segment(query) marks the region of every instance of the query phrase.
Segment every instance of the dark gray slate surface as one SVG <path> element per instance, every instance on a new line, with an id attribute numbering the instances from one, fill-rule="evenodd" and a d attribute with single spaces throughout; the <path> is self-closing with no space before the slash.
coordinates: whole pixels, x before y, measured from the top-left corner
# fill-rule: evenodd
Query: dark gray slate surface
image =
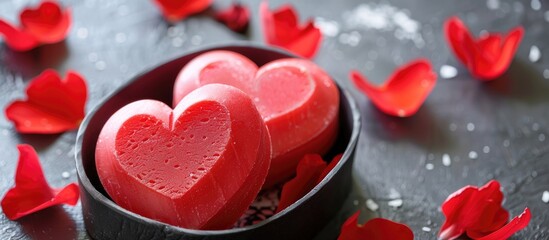
<path id="1" fill-rule="evenodd" d="M 365 216 L 380 216 L 409 224 L 418 239 L 434 239 L 444 218 L 438 207 L 449 194 L 467 184 L 482 185 L 492 178 L 501 182 L 506 198 L 504 205 L 512 215 L 517 215 L 527 206 L 531 208 L 534 217 L 527 229 L 515 235 L 514 239 L 549 239 L 549 205 L 541 201 L 542 191 L 549 191 L 549 128 L 549 45 L 549 3 L 542 1 L 465 0 L 459 1 L 345 1 L 310 0 L 293 3 L 303 17 L 317 16 L 328 27 L 322 48 L 315 60 L 354 95 L 362 112 L 363 127 L 355 164 L 355 188 L 338 217 L 330 223 L 319 239 L 335 239 L 341 222 L 359 208 Z M 65 43 L 43 47 L 27 53 L 16 53 L 0 44 L 0 105 L 3 109 L 9 102 L 22 97 L 28 81 L 49 66 L 63 72 L 73 68 L 85 76 L 88 81 L 90 96 L 87 106 L 89 110 L 115 88 L 144 70 L 201 46 L 237 40 L 262 41 L 258 15 L 259 1 L 242 1 L 252 8 L 251 28 L 248 35 L 235 34 L 208 16 L 211 12 L 197 16 L 171 26 L 165 22 L 150 1 L 110 0 L 61 1 L 73 9 L 73 27 Z M 451 79 L 440 78 L 433 92 L 416 115 L 406 119 L 388 117 L 376 110 L 365 97 L 355 90 L 348 80 L 348 70 L 358 69 L 373 81 L 381 83 L 397 65 L 422 56 L 430 58 L 437 73 L 444 64 L 456 67 L 459 75 Z M 443 20 L 450 15 L 459 15 L 477 35 L 483 30 L 505 31 L 518 24 L 525 26 L 526 34 L 510 69 L 501 79 L 488 84 L 475 81 L 449 51 L 441 33 Z M 58 187 L 76 180 L 73 149 L 76 132 L 50 136 L 19 135 L 3 115 L 0 120 L 0 196 L 12 185 L 18 155 L 15 144 L 28 143 L 37 148 L 49 183 Z M 80 211 L 78 207 L 55 207 L 13 223 L 0 214 L 0 239 L 87 239 Z M 0 1 L 0 17 L 15 21 L 18 11 L 29 1 Z M 541 59 L 535 63 L 529 60 L 530 47 L 534 45 L 541 49 Z M 370 198 L 380 206 L 377 211 L 368 210 L 365 203 Z M 400 208 L 388 207 L 388 202 L 396 198 L 404 201 Z M 214 8 L 227 6 L 231 1 L 215 1 Z M 442 159 L 446 154 L 451 158 L 450 166 L 443 166 Z M 284 1 L 271 1 L 271 6 L 278 6 Z M 422 230 L 423 226 L 431 228 L 430 232 Z"/>

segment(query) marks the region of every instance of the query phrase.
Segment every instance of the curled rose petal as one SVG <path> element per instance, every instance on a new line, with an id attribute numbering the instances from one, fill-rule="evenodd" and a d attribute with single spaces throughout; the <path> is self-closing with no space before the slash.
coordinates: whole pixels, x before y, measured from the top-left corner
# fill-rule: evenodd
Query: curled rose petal
<path id="1" fill-rule="evenodd" d="M 87 97 L 87 90 L 85 81 L 78 73 L 70 71 L 68 73 L 66 79 L 62 80 L 58 74 L 52 70 L 46 70 L 40 75 L 33 79 L 27 88 L 27 100 L 17 100 L 9 104 L 5 111 L 6 117 L 14 123 L 17 131 L 23 133 L 52 134 L 74 129 L 78 127 L 85 114 L 84 110 Z"/>
<path id="2" fill-rule="evenodd" d="M 51 188 L 46 181 L 37 155 L 31 146 L 22 144 L 17 146 L 20 153 L 19 160 L 15 177 L 15 186 L 8 191 L 1 202 L 1 207 L 6 216 L 11 220 L 15 220 L 41 210 L 55 205 L 64 204 L 75 205 L 79 197 L 79 189 L 77 184 L 72 183 L 60 189 Z"/>
<path id="3" fill-rule="evenodd" d="M 314 57 L 319 48 L 322 38 L 321 32 L 314 24 L 312 20 L 308 20 L 304 25 L 299 25 L 297 13 L 291 5 L 284 5 L 274 11 L 269 11 L 268 3 L 265 1 L 261 3 L 260 10 L 260 16 L 265 40 L 268 44 L 281 47 L 301 56 L 308 58 Z"/>
<path id="4" fill-rule="evenodd" d="M 9 47 L 17 51 L 26 51 L 44 44 L 48 44 L 57 43 L 63 41 L 66 37 L 71 24 L 71 13 L 69 9 L 63 10 L 57 2 L 53 1 L 44 1 L 36 8 L 26 8 L 21 12 L 20 17 L 21 27 L 18 28 L 0 19 L 0 35 L 3 35 L 6 43 Z"/>
<path id="5" fill-rule="evenodd" d="M 501 207 L 503 199 L 503 193 L 501 192 L 499 182 L 492 180 L 482 187 L 471 186 L 467 186 L 457 191 L 448 197 L 442 206 L 442 211 L 447 218 L 440 230 L 439 239 L 455 239 L 466 233 L 468 237 L 475 239 L 481 238 L 490 234 L 502 228 L 506 223 L 509 217 L 508 211 Z"/>
<path id="6" fill-rule="evenodd" d="M 436 75 L 433 71 L 430 62 L 425 59 L 419 59 L 397 69 L 383 85 L 378 87 L 370 84 L 366 78 L 356 71 L 352 71 L 350 77 L 359 90 L 369 97 L 375 106 L 383 112 L 389 115 L 401 117 L 405 117 L 410 116 L 416 113 L 436 84 Z"/>
<path id="7" fill-rule="evenodd" d="M 230 29 L 236 32 L 242 33 L 246 31 L 248 27 L 249 23 L 249 9 L 245 6 L 239 3 L 235 3 L 226 9 L 220 11 L 215 14 L 215 18 L 220 22 L 224 24 Z"/>
<path id="8" fill-rule="evenodd" d="M 531 218 L 531 214 L 529 209 L 525 207 L 525 210 L 518 216 L 514 218 L 507 224 L 503 227 L 496 231 L 486 236 L 478 238 L 474 238 L 474 239 L 481 240 L 497 240 L 506 239 L 513 235 L 515 233 L 525 228 L 529 223 Z"/>
<path id="9" fill-rule="evenodd" d="M 189 16 L 203 11 L 207 9 L 211 4 L 213 0 L 152 0 L 160 9 L 164 17 L 169 21 L 173 22 L 185 19 Z"/>
<path id="10" fill-rule="evenodd" d="M 406 225 L 381 218 L 375 218 L 370 220 L 363 225 L 358 223 L 358 219 L 360 212 L 358 210 L 355 214 L 348 218 L 342 226 L 338 240 L 356 240 L 360 239 L 377 240 L 386 240 L 390 239 L 407 240 L 414 240 L 414 235 L 410 228 Z"/>
<path id="11" fill-rule="evenodd" d="M 283 210 L 304 196 L 310 191 L 328 175 L 331 170 L 335 167 L 342 157 L 342 154 L 336 155 L 328 165 L 319 154 L 307 154 L 299 161 L 296 171 L 296 176 L 292 179 L 284 184 L 282 190 L 281 195 L 277 209 L 277 213 Z"/>
<path id="12" fill-rule="evenodd" d="M 323 171 L 319 177 L 317 181 L 317 184 L 321 182 L 331 171 L 337 164 L 341 159 L 343 155 L 344 154 L 337 154 L 332 160 Z"/>
<path id="13" fill-rule="evenodd" d="M 295 177 L 289 181 L 285 183 L 282 189 L 280 200 L 276 212 L 280 212 L 298 200 L 309 192 L 317 183 L 319 178 L 327 166 L 326 162 L 322 159 L 320 155 L 316 154 L 307 154 L 302 158 L 298 164 Z"/>
<path id="14" fill-rule="evenodd" d="M 521 41 L 524 34 L 524 29 L 520 26 L 514 28 L 504 37 L 497 33 L 490 33 L 475 39 L 462 21 L 457 17 L 451 17 L 445 23 L 444 28 L 445 36 L 457 58 L 468 68 L 472 75 L 481 80 L 487 81 L 492 80 L 502 75 L 509 67 Z"/>
<path id="15" fill-rule="evenodd" d="M 0 35 L 3 35 L 6 45 L 12 49 L 18 51 L 26 51 L 32 49 L 36 47 L 40 44 L 34 37 L 34 36 L 15 27 L 4 21 L 0 18 Z"/>

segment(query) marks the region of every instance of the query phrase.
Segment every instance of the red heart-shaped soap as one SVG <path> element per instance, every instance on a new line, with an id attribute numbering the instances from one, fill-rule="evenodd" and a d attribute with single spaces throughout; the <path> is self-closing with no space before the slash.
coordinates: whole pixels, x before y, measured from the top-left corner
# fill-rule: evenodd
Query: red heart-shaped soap
<path id="1" fill-rule="evenodd" d="M 184 98 L 173 110 L 164 103 L 153 100 L 142 100 L 128 104 L 116 112 L 105 124 L 98 139 L 96 150 L 96 162 L 98 174 L 102 184 L 109 195 L 118 205 L 140 215 L 178 226 L 195 229 L 221 229 L 230 227 L 243 213 L 251 203 L 259 191 L 267 174 L 271 156 L 270 139 L 266 126 L 252 101 L 245 93 L 231 86 L 219 84 L 212 84 L 197 89 Z"/>
<path id="2" fill-rule="evenodd" d="M 294 174 L 297 164 L 303 155 L 311 153 L 323 154 L 330 148 L 337 134 L 338 127 L 339 93 L 337 87 L 329 76 L 319 67 L 310 61 L 302 59 L 282 59 L 271 62 L 258 69 L 257 65 L 249 59 L 237 53 L 226 51 L 211 51 L 195 58 L 182 69 L 177 78 L 174 88 L 174 105 L 195 88 L 212 83 L 221 83 L 235 86 L 251 96 L 254 101 L 269 130 L 271 137 L 273 156 L 265 187 L 269 187 L 288 179 Z"/>
<path id="3" fill-rule="evenodd" d="M 48 1 L 45 1 L 39 5 L 39 7 L 35 9 L 25 9 L 20 16 L 20 20 L 26 32 L 31 34 L 39 41 L 43 43 L 55 43 L 60 41 L 65 38 L 66 34 L 69 29 L 71 16 L 70 10 L 63 11 L 57 3 Z"/>

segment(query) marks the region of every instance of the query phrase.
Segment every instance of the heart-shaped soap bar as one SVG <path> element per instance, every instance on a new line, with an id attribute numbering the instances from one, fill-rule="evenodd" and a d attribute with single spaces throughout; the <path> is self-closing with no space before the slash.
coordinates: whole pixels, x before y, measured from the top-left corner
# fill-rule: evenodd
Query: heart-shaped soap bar
<path id="1" fill-rule="evenodd" d="M 185 97 L 173 110 L 164 103 L 153 100 L 142 100 L 128 104 L 116 112 L 105 124 L 99 136 L 96 149 L 96 164 L 99 177 L 103 186 L 109 195 L 118 205 L 140 215 L 185 228 L 198 229 L 222 229 L 230 227 L 243 213 L 251 203 L 259 191 L 267 175 L 271 156 L 271 147 L 269 134 L 265 124 L 251 99 L 243 92 L 231 86 L 219 84 L 211 84 L 195 90 Z"/>
<path id="2" fill-rule="evenodd" d="M 271 62 L 259 68 L 249 59 L 237 53 L 226 51 L 211 51 L 197 57 L 183 67 L 177 78 L 174 88 L 174 106 L 195 88 L 212 83 L 222 83 L 237 87 L 252 97 L 269 130 L 271 136 L 273 156 L 268 176 L 265 182 L 265 188 L 289 179 L 295 172 L 297 164 L 303 155 L 313 153 L 324 154 L 331 146 L 336 138 L 338 127 L 339 95 L 337 87 L 329 76 L 317 65 L 307 60 L 301 59 L 282 59 Z"/>

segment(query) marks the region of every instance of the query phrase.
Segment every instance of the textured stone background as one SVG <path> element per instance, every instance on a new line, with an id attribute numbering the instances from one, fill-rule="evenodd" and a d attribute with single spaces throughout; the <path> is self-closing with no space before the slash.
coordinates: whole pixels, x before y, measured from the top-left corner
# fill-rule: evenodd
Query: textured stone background
<path id="1" fill-rule="evenodd" d="M 549 190 L 549 134 L 549 47 L 549 3 L 538 0 L 516 1 L 491 0 L 431 1 L 421 0 L 399 1 L 344 1 L 308 0 L 293 3 L 303 18 L 314 17 L 325 33 L 325 40 L 315 61 L 323 67 L 342 85 L 349 89 L 359 104 L 363 125 L 354 169 L 355 187 L 340 214 L 320 233 L 319 239 L 336 239 L 339 225 L 357 209 L 363 210 L 362 218 L 380 216 L 409 224 L 418 239 L 434 239 L 444 218 L 438 208 L 449 194 L 467 184 L 482 185 L 492 178 L 500 181 L 506 197 L 504 205 L 514 217 L 527 206 L 531 208 L 534 217 L 527 229 L 515 235 L 514 239 L 549 239 L 549 204 L 541 202 L 542 193 Z M 244 1 L 252 10 L 251 27 L 248 35 L 235 34 L 209 17 L 212 10 L 173 25 L 166 23 L 150 1 L 112 0 L 97 0 L 69 1 L 60 1 L 73 10 L 73 26 L 65 43 L 43 47 L 27 53 L 13 52 L 0 42 L 0 105 L 3 109 L 9 102 L 22 97 L 28 81 L 50 66 L 63 73 L 69 69 L 75 69 L 85 76 L 89 85 L 88 111 L 104 97 L 132 77 L 149 68 L 203 46 L 239 40 L 262 42 L 258 16 L 259 1 Z M 437 73 L 444 64 L 457 68 L 457 76 L 447 79 L 440 76 L 436 88 L 416 115 L 406 119 L 388 117 L 377 110 L 349 82 L 348 71 L 358 69 L 376 83 L 382 83 L 395 67 L 418 57 L 429 57 Z M 487 84 L 474 80 L 452 55 L 441 33 L 443 20 L 452 15 L 459 15 L 476 35 L 483 31 L 506 31 L 519 23 L 526 27 L 526 34 L 510 69 L 501 79 Z M 2 114 L 0 122 L 0 195 L 4 195 L 12 184 L 18 155 L 15 145 L 28 142 L 38 150 L 48 180 L 55 187 L 76 181 L 74 149 L 75 131 L 51 136 L 19 135 Z M 87 239 L 80 210 L 78 205 L 74 207 L 55 207 L 13 222 L 0 213 L 0 239 Z M 4 0 L 0 2 L 0 17 L 14 22 L 21 7 L 38 1 Z M 532 46 L 538 46 L 542 58 L 533 62 L 530 55 Z M 213 9 L 227 6 L 231 1 L 215 1 Z M 271 8 L 285 2 L 272 0 Z M 373 201 L 380 207 L 374 212 Z"/>

